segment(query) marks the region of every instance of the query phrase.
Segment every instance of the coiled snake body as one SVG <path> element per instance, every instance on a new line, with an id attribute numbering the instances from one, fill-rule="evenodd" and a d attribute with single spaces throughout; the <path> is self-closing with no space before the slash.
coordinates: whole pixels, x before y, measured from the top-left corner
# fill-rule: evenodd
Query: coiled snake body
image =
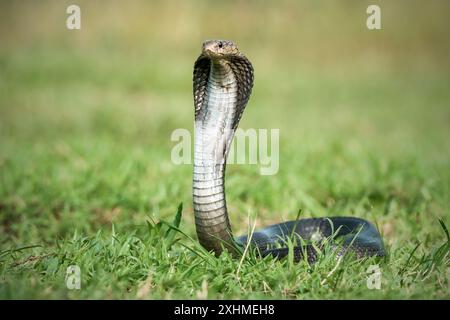
<path id="1" fill-rule="evenodd" d="M 226 161 L 230 145 L 242 114 L 251 94 L 254 76 L 252 64 L 238 49 L 234 42 L 222 40 L 212 40 L 203 43 L 202 52 L 194 64 L 193 87 L 195 110 L 195 136 L 193 182 L 193 201 L 197 234 L 200 244 L 209 251 L 214 251 L 218 256 L 225 248 L 234 253 L 237 247 L 247 245 L 248 236 L 233 237 L 226 204 L 224 184 Z M 348 250 L 353 252 L 359 257 L 376 255 L 381 256 L 385 255 L 382 239 L 374 225 L 362 219 L 350 217 L 333 217 L 302 219 L 273 225 L 253 233 L 250 242 L 262 256 L 271 255 L 277 258 L 285 257 L 288 253 L 287 239 L 304 240 L 331 238 L 342 238 L 339 254 Z M 311 262 L 316 261 L 318 245 L 307 244 L 293 246 L 294 259 L 298 261 L 304 258 Z"/>

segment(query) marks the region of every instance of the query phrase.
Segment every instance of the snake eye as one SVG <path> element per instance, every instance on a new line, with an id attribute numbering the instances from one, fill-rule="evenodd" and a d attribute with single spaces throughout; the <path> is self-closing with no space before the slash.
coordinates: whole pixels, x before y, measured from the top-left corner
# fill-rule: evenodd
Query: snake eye
<path id="1" fill-rule="evenodd" d="M 223 43 L 221 41 L 218 43 L 218 47 L 221 48 L 223 47 Z"/>

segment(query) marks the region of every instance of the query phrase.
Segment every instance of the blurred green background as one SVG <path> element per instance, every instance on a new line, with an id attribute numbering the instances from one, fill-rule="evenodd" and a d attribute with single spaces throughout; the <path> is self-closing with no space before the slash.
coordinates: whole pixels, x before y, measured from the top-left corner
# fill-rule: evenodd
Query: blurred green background
<path id="1" fill-rule="evenodd" d="M 305 216 L 356 215 L 377 222 L 388 245 L 398 248 L 417 239 L 432 244 L 443 235 L 436 218 L 441 217 L 448 223 L 450 215 L 450 80 L 449 1 L 301 1 L 1 1 L 0 10 L 0 247 L 6 249 L 12 246 L 38 243 L 52 245 L 57 238 L 69 237 L 75 231 L 92 234 L 101 229 L 110 229 L 112 223 L 126 231 L 144 222 L 148 216 L 171 219 L 178 203 L 184 202 L 183 229 L 195 237 L 191 199 L 191 165 L 172 165 L 170 135 L 175 128 L 193 128 L 192 70 L 203 40 L 219 38 L 234 40 L 256 68 L 254 91 L 240 124 L 241 128 L 280 128 L 280 172 L 274 176 L 258 176 L 258 166 L 231 165 L 227 171 L 227 186 L 229 209 L 235 234 L 246 232 L 248 213 L 257 214 L 258 227 L 293 218 L 301 207 Z M 81 8 L 81 30 L 66 30 L 66 7 L 77 3 Z M 382 30 L 368 30 L 366 8 L 370 3 L 381 6 Z"/>

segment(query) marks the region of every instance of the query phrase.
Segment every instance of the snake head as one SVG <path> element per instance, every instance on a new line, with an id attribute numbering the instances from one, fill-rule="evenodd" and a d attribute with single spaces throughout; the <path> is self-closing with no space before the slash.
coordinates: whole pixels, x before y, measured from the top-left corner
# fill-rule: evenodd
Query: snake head
<path id="1" fill-rule="evenodd" d="M 203 43 L 202 50 L 202 54 L 207 57 L 211 59 L 221 59 L 225 58 L 239 54 L 239 51 L 237 45 L 231 41 L 225 40 L 208 40 Z"/>

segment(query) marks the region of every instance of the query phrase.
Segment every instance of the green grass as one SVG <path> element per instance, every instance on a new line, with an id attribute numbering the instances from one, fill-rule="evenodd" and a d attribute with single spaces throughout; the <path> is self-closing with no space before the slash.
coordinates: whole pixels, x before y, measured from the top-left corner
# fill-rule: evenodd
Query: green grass
<path id="1" fill-rule="evenodd" d="M 186 3 L 182 10 L 174 10 L 174 4 L 155 3 L 149 6 L 139 2 L 124 9 L 117 3 L 99 18 L 103 8 L 83 2 L 85 21 L 83 32 L 68 33 L 58 12 L 66 7 L 50 2 L 41 7 L 6 3 L 0 12 L 11 12 L 0 24 L 3 45 L 0 50 L 0 298 L 100 298 L 184 298 L 395 299 L 449 299 L 449 241 L 445 226 L 450 226 L 450 83 L 447 42 L 441 38 L 447 20 L 445 2 L 434 8 L 422 8 L 419 2 L 408 2 L 408 16 L 401 5 L 384 3 L 384 30 L 379 33 L 368 33 L 359 23 L 366 6 L 334 6 L 281 2 L 272 8 L 255 3 L 234 9 L 233 16 L 248 15 L 243 25 L 231 26 L 220 19 L 232 5 L 219 4 L 224 13 L 203 2 L 195 9 Z M 235 39 L 254 64 L 256 75 L 254 92 L 241 122 L 241 128 L 280 128 L 280 170 L 275 176 L 260 176 L 258 165 L 230 165 L 226 174 L 227 199 L 234 234 L 246 234 L 249 218 L 259 227 L 294 219 L 301 208 L 303 217 L 349 215 L 364 218 L 378 224 L 388 252 L 386 259 L 356 260 L 349 257 L 338 264 L 332 255 L 325 255 L 314 265 L 256 258 L 251 251 L 241 261 L 224 254 L 217 258 L 205 252 L 197 243 L 191 201 L 191 166 L 172 164 L 170 135 L 175 128 L 193 129 L 193 111 L 191 73 L 201 40 L 218 36 Z M 66 268 L 75 264 L 81 268 L 82 290 L 67 290 L 65 282 Z M 368 266 L 378 264 L 382 270 L 381 290 L 369 290 L 366 285 Z M 170 228 L 181 202 L 183 207 L 178 233 Z M 182 28 L 168 28 L 167 21 L 177 21 Z"/>

